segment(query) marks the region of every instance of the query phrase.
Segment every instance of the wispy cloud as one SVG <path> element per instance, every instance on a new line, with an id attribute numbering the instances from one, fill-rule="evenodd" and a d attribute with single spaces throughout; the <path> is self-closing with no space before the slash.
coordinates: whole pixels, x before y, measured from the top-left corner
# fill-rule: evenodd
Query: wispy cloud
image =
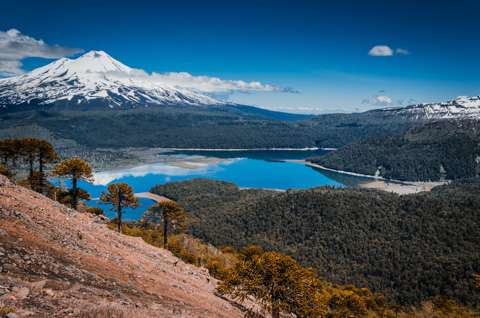
<path id="1" fill-rule="evenodd" d="M 142 165 L 131 168 L 120 169 L 103 171 L 94 173 L 94 185 L 107 185 L 112 182 L 127 177 L 143 177 L 149 175 L 161 175 L 169 180 L 173 177 L 186 176 L 200 176 L 221 170 L 225 165 L 229 165 L 234 163 L 241 159 L 222 159 L 209 162 L 181 161 L 174 163 L 157 163 Z"/>
<path id="2" fill-rule="evenodd" d="M 416 103 L 416 100 L 411 98 L 405 99 L 395 99 L 385 94 L 387 92 L 384 90 L 379 90 L 377 94 L 369 98 L 362 99 L 362 105 L 368 107 L 375 107 L 379 108 L 386 107 L 406 106 L 411 105 Z"/>
<path id="3" fill-rule="evenodd" d="M 232 92 L 278 92 L 297 93 L 299 92 L 291 88 L 280 87 L 255 81 L 248 82 L 241 80 L 227 80 L 216 77 L 204 76 L 195 76 L 187 72 L 176 72 L 158 73 L 154 72 L 150 74 L 140 69 L 135 69 L 128 73 L 118 72 L 112 72 L 108 74 L 112 76 L 124 78 L 127 77 L 134 80 L 142 80 L 165 85 L 169 85 L 174 87 L 192 90 L 201 93 L 217 94 L 222 93 L 228 94 Z"/>
<path id="4" fill-rule="evenodd" d="M 377 95 L 374 100 L 376 105 L 383 106 L 388 106 L 392 104 L 392 102 L 393 102 L 391 97 L 384 95 Z"/>
<path id="5" fill-rule="evenodd" d="M 21 60 L 28 57 L 53 58 L 57 58 L 81 52 L 82 49 L 68 48 L 57 45 L 51 45 L 46 43 L 40 39 L 36 39 L 27 35 L 23 34 L 18 30 L 14 29 L 11 29 L 7 31 L 0 31 L 0 74 L 16 74 L 24 72 L 21 70 L 22 65 Z"/>
<path id="6" fill-rule="evenodd" d="M 410 51 L 406 49 L 402 48 L 392 49 L 390 46 L 386 45 L 377 45 L 373 47 L 372 47 L 369 52 L 368 54 L 371 56 L 378 57 L 389 57 L 395 55 L 409 55 Z"/>
<path id="7" fill-rule="evenodd" d="M 383 45 L 376 45 L 370 49 L 369 54 L 371 56 L 391 56 L 395 53 L 394 52 L 389 46 Z"/>
<path id="8" fill-rule="evenodd" d="M 412 105 L 417 103 L 417 100 L 413 99 L 414 98 L 410 98 L 405 100 L 403 99 L 399 99 L 397 102 L 398 105 L 401 106 L 407 106 Z"/>
<path id="9" fill-rule="evenodd" d="M 232 80 L 222 79 L 218 77 L 204 76 L 196 76 L 186 72 L 148 73 L 140 69 L 132 69 L 131 73 L 110 72 L 108 76 L 132 80 L 147 81 L 153 84 L 157 83 L 207 94 L 227 96 L 233 92 L 242 92 L 246 93 L 255 92 L 275 92 L 298 93 L 296 90 L 288 87 L 281 87 L 254 81 Z M 29 57 L 52 58 L 58 58 L 82 52 L 84 50 L 47 44 L 43 40 L 34 38 L 24 34 L 14 28 L 7 31 L 0 31 L 0 77 L 23 73 L 22 68 L 22 59 Z"/>
<path id="10" fill-rule="evenodd" d="M 361 103 L 366 106 L 385 107 L 392 106 L 393 102 L 392 98 L 386 95 L 376 95 L 372 97 L 364 99 Z"/>

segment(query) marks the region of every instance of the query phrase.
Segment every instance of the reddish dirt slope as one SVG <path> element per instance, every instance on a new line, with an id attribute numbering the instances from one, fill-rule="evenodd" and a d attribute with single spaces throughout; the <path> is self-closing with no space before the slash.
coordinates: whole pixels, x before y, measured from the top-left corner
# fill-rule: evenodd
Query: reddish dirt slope
<path id="1" fill-rule="evenodd" d="M 0 306 L 15 307 L 17 317 L 195 317 L 241 317 L 241 311 L 227 301 L 215 295 L 216 280 L 209 276 L 205 270 L 184 263 L 165 250 L 148 245 L 138 238 L 124 236 L 110 230 L 96 217 L 77 212 L 30 190 L 14 185 L 0 175 Z"/>

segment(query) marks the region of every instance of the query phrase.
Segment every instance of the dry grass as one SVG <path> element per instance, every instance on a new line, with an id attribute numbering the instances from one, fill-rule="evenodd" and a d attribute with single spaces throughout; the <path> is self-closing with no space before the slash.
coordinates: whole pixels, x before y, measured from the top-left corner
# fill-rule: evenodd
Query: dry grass
<path id="1" fill-rule="evenodd" d="M 6 315 L 10 313 L 14 313 L 16 311 L 15 308 L 8 306 L 2 305 L 0 302 L 0 318 L 6 317 Z"/>
<path id="2" fill-rule="evenodd" d="M 150 313 L 144 310 L 140 309 L 125 307 L 115 304 L 107 304 L 89 308 L 81 312 L 76 318 L 145 318 L 152 317 Z"/>

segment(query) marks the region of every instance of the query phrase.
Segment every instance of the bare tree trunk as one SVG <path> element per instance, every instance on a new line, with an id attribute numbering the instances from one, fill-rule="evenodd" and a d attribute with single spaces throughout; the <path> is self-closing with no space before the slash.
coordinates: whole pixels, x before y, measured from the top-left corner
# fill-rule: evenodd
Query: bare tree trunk
<path id="1" fill-rule="evenodd" d="M 29 156 L 28 160 L 29 162 L 29 172 L 30 182 L 32 182 L 34 171 L 34 160 L 33 156 Z"/>
<path id="2" fill-rule="evenodd" d="M 280 316 L 280 312 L 278 306 L 276 304 L 272 304 L 272 318 L 279 318 Z"/>
<path id="3" fill-rule="evenodd" d="M 43 153 L 40 151 L 38 159 L 39 169 L 39 178 L 38 183 L 39 189 L 37 190 L 41 193 L 44 193 L 44 183 L 43 164 Z"/>
<path id="4" fill-rule="evenodd" d="M 36 191 L 38 190 L 37 187 L 36 180 L 34 180 L 34 162 L 35 158 L 34 158 L 33 154 L 29 154 L 28 160 L 29 164 L 29 183 L 32 190 Z"/>
<path id="5" fill-rule="evenodd" d="M 271 300 L 272 314 L 272 318 L 279 318 L 280 316 L 280 312 L 276 299 L 274 291 L 274 287 L 272 286 L 270 291 L 271 295 Z"/>
<path id="6" fill-rule="evenodd" d="M 118 223 L 117 221 L 118 225 L 117 225 L 118 227 L 118 232 L 121 233 L 122 233 L 122 213 L 121 208 L 119 205 L 117 208 L 117 213 Z"/>
<path id="7" fill-rule="evenodd" d="M 118 223 L 117 221 L 118 231 L 120 233 L 122 233 L 122 210 L 121 206 L 122 202 L 122 195 L 119 190 L 118 193 L 118 198 L 117 211 L 117 215 Z"/>
<path id="8" fill-rule="evenodd" d="M 74 177 L 72 179 L 72 208 L 76 210 L 78 206 L 78 194 L 77 179 L 78 178 Z"/>
<path id="9" fill-rule="evenodd" d="M 163 242 L 164 248 L 166 248 L 168 243 L 168 217 L 165 213 L 164 215 L 163 222 L 164 223 L 163 232 Z"/>
<path id="10" fill-rule="evenodd" d="M 12 177 L 11 180 L 15 183 L 16 183 L 17 169 L 17 157 L 14 155 L 11 160 L 12 165 L 11 172 Z"/>

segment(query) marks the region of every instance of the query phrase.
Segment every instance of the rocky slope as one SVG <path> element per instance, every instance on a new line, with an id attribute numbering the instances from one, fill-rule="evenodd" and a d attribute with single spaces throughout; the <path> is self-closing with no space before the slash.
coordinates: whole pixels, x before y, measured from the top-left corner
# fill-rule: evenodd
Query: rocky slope
<path id="1" fill-rule="evenodd" d="M 205 270 L 184 263 L 165 250 L 148 245 L 138 238 L 124 236 L 112 231 L 98 218 L 71 210 L 41 195 L 19 186 L 14 185 L 1 175 L 0 178 L 0 308 L 15 308 L 14 317 L 241 317 L 241 311 L 229 302 L 215 295 L 216 280 L 209 276 Z"/>

